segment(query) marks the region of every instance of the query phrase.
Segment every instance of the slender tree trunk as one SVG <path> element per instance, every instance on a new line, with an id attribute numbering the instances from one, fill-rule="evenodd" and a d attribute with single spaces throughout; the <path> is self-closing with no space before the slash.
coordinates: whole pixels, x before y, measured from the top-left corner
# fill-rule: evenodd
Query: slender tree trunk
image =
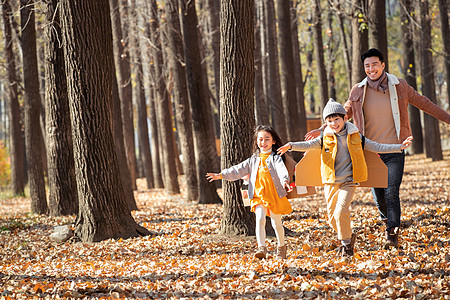
<path id="1" fill-rule="evenodd" d="M 163 68 L 163 61 L 161 43 L 159 29 L 160 31 L 159 25 L 156 0 L 151 1 L 150 17 L 152 21 L 150 25 L 151 27 L 151 40 L 153 44 L 153 55 L 155 67 L 154 66 L 157 93 L 158 97 L 156 101 L 156 107 L 158 122 L 161 130 L 159 132 L 161 136 L 161 145 L 163 149 L 161 158 L 164 160 L 164 166 L 163 180 L 166 190 L 171 194 L 177 194 L 180 192 L 175 161 L 175 152 L 173 138 L 172 120 L 170 113 L 170 102 L 169 97 L 164 79 Z"/>
<path id="2" fill-rule="evenodd" d="M 314 13 L 313 24 L 314 48 L 315 59 L 317 68 L 319 91 L 319 95 L 321 106 L 322 111 L 329 99 L 327 78 L 325 64 L 323 45 L 322 30 L 322 24 L 321 13 L 320 0 L 313 0 L 313 9 Z"/>
<path id="3" fill-rule="evenodd" d="M 307 132 L 307 120 L 305 107 L 304 86 L 302 71 L 302 66 L 300 57 L 300 53 L 298 37 L 298 20 L 297 13 L 295 5 L 291 9 L 291 17 L 292 39 L 293 48 L 294 64 L 294 69 L 296 82 L 296 89 L 298 105 L 299 122 L 297 125 L 299 129 L 299 135 L 301 141 Z M 295 2 L 291 1 L 291 5 Z"/>
<path id="4" fill-rule="evenodd" d="M 284 114 L 282 100 L 281 102 L 282 97 L 279 68 L 276 29 L 275 10 L 273 0 L 260 0 L 264 2 L 265 22 L 263 28 L 266 28 L 266 34 L 268 49 L 267 53 L 268 57 L 268 81 L 269 81 L 267 90 L 268 90 L 267 96 L 270 104 L 272 116 L 272 123 L 282 140 L 287 141 L 287 131 L 286 118 Z"/>
<path id="5" fill-rule="evenodd" d="M 148 190 L 154 187 L 152 159 L 151 156 L 149 140 L 147 118 L 147 109 L 145 93 L 145 89 L 143 81 L 143 69 L 141 57 L 141 47 L 139 43 L 141 39 L 139 34 L 140 30 L 138 26 L 139 22 L 138 11 L 136 8 L 136 0 L 131 0 L 130 3 L 129 17 L 130 23 L 130 48 L 133 52 L 132 57 L 134 57 L 133 66 L 135 92 L 138 120 L 138 132 L 140 155 L 142 162 L 142 167 L 146 180 Z"/>
<path id="6" fill-rule="evenodd" d="M 82 5 L 78 5 L 77 1 L 65 0 L 60 2 L 61 8 L 61 19 L 69 100 L 74 141 L 75 166 L 79 201 L 79 211 L 75 227 L 75 234 L 84 242 L 95 242 L 110 238 L 126 238 L 150 234 L 149 231 L 135 222 L 125 201 L 124 192 L 121 184 L 120 175 L 113 138 L 111 122 L 112 112 L 112 99 L 114 63 L 111 24 L 108 0 L 87 1 Z"/>
<path id="7" fill-rule="evenodd" d="M 357 83 L 361 81 L 366 75 L 364 71 L 363 65 L 360 58 L 363 53 L 368 50 L 368 36 L 367 13 L 367 0 L 353 0 L 352 27 L 352 85 Z"/>
<path id="8" fill-rule="evenodd" d="M 220 59 L 219 55 L 220 51 L 220 20 L 219 16 L 220 10 L 220 1 L 214 0 L 207 0 L 205 1 L 207 13 L 210 30 L 211 38 L 209 39 L 210 43 L 210 47 L 212 50 L 212 55 L 214 76 L 215 94 L 216 101 L 217 107 L 219 104 L 220 95 L 219 97 L 220 82 Z"/>
<path id="9" fill-rule="evenodd" d="M 352 67 L 350 51 L 347 40 L 347 34 L 345 29 L 346 17 L 344 10 L 340 3 L 338 3 L 336 9 L 339 22 L 339 28 L 341 41 L 344 48 L 343 51 L 344 60 L 345 62 L 346 72 L 348 79 L 348 89 L 349 91 L 352 87 Z"/>
<path id="10" fill-rule="evenodd" d="M 440 18 L 442 38 L 444 53 L 444 62 L 446 74 L 447 86 L 447 92 L 448 110 L 450 110 L 450 32 L 448 12 L 449 12 L 449 4 L 448 0 L 438 0 L 439 4 Z"/>
<path id="11" fill-rule="evenodd" d="M 296 83 L 294 63 L 292 39 L 291 20 L 290 12 L 291 4 L 291 0 L 284 1 L 277 1 L 276 8 L 277 15 L 279 51 L 279 55 L 281 75 L 282 99 L 287 129 L 287 139 L 291 141 L 294 140 L 300 140 L 299 121 L 297 100 Z"/>
<path id="12" fill-rule="evenodd" d="M 126 24 L 126 20 L 128 15 L 128 7 L 127 0 L 119 0 L 120 18 L 116 18 L 113 24 L 113 31 L 116 36 L 116 43 L 118 50 L 118 59 L 119 61 L 118 76 L 121 104 L 122 118 L 124 141 L 130 175 L 131 179 L 132 189 L 136 191 L 137 165 L 135 149 L 133 117 L 132 87 L 131 82 L 131 73 L 130 56 L 128 46 L 128 28 Z"/>
<path id="13" fill-rule="evenodd" d="M 267 108 L 268 112 L 268 124 L 274 127 L 274 121 L 272 117 L 273 113 L 272 106 L 269 96 L 271 88 L 270 83 L 269 65 L 268 44 L 267 31 L 265 24 L 265 17 L 264 0 L 256 0 L 256 16 L 257 30 L 256 30 L 259 35 L 259 39 L 255 39 L 255 50 L 261 53 L 259 55 L 261 62 L 261 68 L 262 92 L 260 92 L 264 98 L 264 102 Z M 255 89 L 258 84 L 258 80 L 255 76 Z M 258 72 L 258 66 L 259 65 L 255 64 L 255 72 Z M 255 51 L 255 62 L 258 56 Z M 260 44 L 259 49 L 257 46 L 258 40 Z M 257 124 L 262 124 L 258 120 L 257 118 Z M 258 99 L 258 94 L 255 94 L 256 99 Z"/>
<path id="14" fill-rule="evenodd" d="M 199 186 L 199 196 L 198 203 L 222 203 L 217 193 L 215 185 L 208 182 L 205 176 L 206 173 L 219 168 L 212 122 L 211 115 L 211 108 L 209 103 L 207 90 L 205 86 L 204 74 L 201 66 L 201 62 L 198 33 L 197 29 L 198 25 L 197 16 L 195 8 L 195 1 L 180 0 L 180 2 L 185 54 L 188 89 L 192 113 L 194 137 L 194 141 L 196 156 L 197 178 Z"/>
<path id="15" fill-rule="evenodd" d="M 60 43 L 62 37 L 59 22 L 59 13 L 56 9 L 59 0 L 45 1 L 45 15 L 47 23 L 44 28 L 46 41 L 44 44 L 45 48 L 45 97 L 46 109 L 47 151 L 49 198 L 49 211 L 52 216 L 65 215 L 72 215 L 78 213 L 78 203 L 73 150 L 72 133 L 70 123 L 70 116 L 64 60 L 64 55 L 62 47 Z"/>
<path id="16" fill-rule="evenodd" d="M 35 25 L 34 0 L 21 0 L 20 4 L 21 26 L 22 33 L 21 37 L 21 41 L 23 57 L 23 66 L 25 97 L 25 126 L 26 152 L 29 174 L 29 180 L 31 204 L 31 213 L 44 214 L 48 213 L 48 208 L 45 190 L 45 186 L 42 157 L 42 133 L 40 125 L 40 117 L 41 105 L 36 48 L 36 34 Z"/>
<path id="17" fill-rule="evenodd" d="M 404 56 L 403 66 L 404 65 L 403 71 L 405 79 L 410 86 L 417 90 L 416 75 L 415 53 L 413 43 L 413 32 L 412 28 L 413 14 L 413 8 L 411 4 L 412 0 L 401 0 L 401 20 Z M 413 154 L 423 153 L 423 139 L 420 110 L 416 107 L 408 104 L 408 110 L 411 128 L 414 141 L 411 146 L 411 150 Z"/>
<path id="18" fill-rule="evenodd" d="M 116 151 L 118 159 L 121 180 L 127 205 L 130 210 L 138 210 L 133 192 L 132 182 L 125 149 L 122 116 L 120 94 L 117 75 L 118 72 L 114 72 L 113 85 L 113 131 Z M 117 0 L 110 0 L 112 29 L 113 33 L 113 44 L 115 63 L 115 69 L 120 71 L 120 54 L 123 50 L 123 46 L 121 42 L 121 24 L 119 8 Z"/>
<path id="19" fill-rule="evenodd" d="M 165 4 L 165 10 L 167 21 L 168 59 L 173 76 L 173 96 L 175 104 L 175 114 L 177 122 L 177 129 L 181 148 L 181 152 L 183 159 L 183 169 L 185 176 L 187 188 L 187 199 L 190 201 L 197 201 L 199 193 L 195 161 L 195 157 L 189 100 L 186 78 L 186 71 L 183 62 L 185 61 L 184 57 L 184 53 L 179 16 L 179 11 L 178 0 L 167 0 Z"/>
<path id="20" fill-rule="evenodd" d="M 222 167 L 225 168 L 240 162 L 249 157 L 251 153 L 252 130 L 254 126 L 254 111 L 253 102 L 254 80 L 254 57 L 253 53 L 254 43 L 253 0 L 221 0 L 221 40 L 223 41 L 221 49 L 221 74 L 221 93 L 223 101 L 221 103 L 221 139 Z M 223 235 L 254 235 L 255 220 L 248 208 L 243 207 L 239 183 L 224 181 L 223 186 L 224 196 L 224 205 L 223 216 L 220 230 Z"/>
<path id="21" fill-rule="evenodd" d="M 269 125 L 269 116 L 268 107 L 266 102 L 264 90 L 263 75 L 263 66 L 261 54 L 261 37 L 262 23 L 258 21 L 258 18 L 255 18 L 255 30 L 254 35 L 255 45 L 254 47 L 255 65 L 255 115 L 257 124 L 264 124 Z M 256 12 L 258 8 L 256 4 L 254 9 Z M 257 12 L 255 15 L 259 14 Z"/>
<path id="22" fill-rule="evenodd" d="M 422 88 L 423 94 L 429 98 L 433 102 L 437 104 L 435 88 L 435 79 L 432 55 L 431 26 L 431 20 L 428 5 L 428 0 L 420 0 L 420 15 L 422 31 L 421 38 L 422 48 L 421 46 L 422 53 L 421 68 L 423 84 Z M 424 114 L 425 136 L 425 148 L 427 157 L 431 157 L 433 161 L 438 161 L 443 159 L 443 156 L 441 147 L 440 134 L 438 120 L 428 114 Z"/>
<path id="23" fill-rule="evenodd" d="M 335 46 L 334 34 L 333 29 L 333 14 L 330 8 L 327 15 L 328 27 L 326 30 L 328 32 L 327 47 L 326 45 L 327 51 L 327 56 L 328 60 L 327 67 L 327 76 L 329 84 L 329 98 L 337 99 L 335 72 L 335 66 L 334 68 L 336 57 L 336 49 L 338 45 Z"/>
<path id="24" fill-rule="evenodd" d="M 389 58 L 387 44 L 387 37 L 386 14 L 386 0 L 369 0 L 369 44 L 370 48 L 376 48 L 380 50 L 384 55 L 385 71 L 389 72 L 389 68 L 388 59 Z"/>
<path id="25" fill-rule="evenodd" d="M 10 19 L 12 13 L 9 0 L 4 0 L 2 3 L 2 16 L 4 28 L 5 54 L 5 58 L 8 76 L 7 89 L 8 93 L 9 113 L 10 150 L 11 160 L 11 186 L 12 190 L 15 195 L 24 195 L 25 177 L 25 152 L 20 119 L 21 119 L 20 106 L 18 99 L 18 93 L 17 89 L 18 81 L 16 72 L 16 68 L 13 50 L 13 46 L 12 31 Z"/>

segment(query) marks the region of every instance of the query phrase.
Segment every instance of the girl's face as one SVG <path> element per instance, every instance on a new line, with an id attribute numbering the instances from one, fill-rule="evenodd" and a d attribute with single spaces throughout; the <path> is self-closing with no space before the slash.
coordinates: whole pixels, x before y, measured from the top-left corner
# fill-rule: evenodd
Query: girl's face
<path id="1" fill-rule="evenodd" d="M 272 145 L 276 144 L 275 143 L 271 134 L 263 130 L 260 130 L 257 134 L 257 144 L 259 148 L 262 152 L 266 152 L 272 149 Z"/>

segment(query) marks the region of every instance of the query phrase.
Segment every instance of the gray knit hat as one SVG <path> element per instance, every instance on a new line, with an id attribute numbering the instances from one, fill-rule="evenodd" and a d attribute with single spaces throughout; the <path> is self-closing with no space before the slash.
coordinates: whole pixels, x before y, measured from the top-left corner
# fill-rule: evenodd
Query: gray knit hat
<path id="1" fill-rule="evenodd" d="M 334 99 L 330 98 L 323 110 L 323 118 L 325 121 L 326 117 L 327 117 L 333 114 L 338 114 L 347 115 L 347 113 L 343 105 L 335 101 Z"/>

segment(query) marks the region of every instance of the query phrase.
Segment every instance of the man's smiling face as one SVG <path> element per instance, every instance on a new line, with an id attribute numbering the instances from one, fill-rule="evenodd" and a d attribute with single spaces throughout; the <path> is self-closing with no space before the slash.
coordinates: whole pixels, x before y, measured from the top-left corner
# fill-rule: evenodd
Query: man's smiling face
<path id="1" fill-rule="evenodd" d="M 365 72 L 370 79 L 374 81 L 378 80 L 383 73 L 385 67 L 385 63 L 380 61 L 379 57 L 375 56 L 371 56 L 373 57 L 369 57 L 364 60 L 364 66 Z"/>

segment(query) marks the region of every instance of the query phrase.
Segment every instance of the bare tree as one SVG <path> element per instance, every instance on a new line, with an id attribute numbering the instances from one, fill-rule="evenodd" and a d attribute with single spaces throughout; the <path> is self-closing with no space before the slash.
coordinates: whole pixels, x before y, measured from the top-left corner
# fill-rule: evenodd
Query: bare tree
<path id="1" fill-rule="evenodd" d="M 223 41 L 221 49 L 221 92 L 222 97 L 221 106 L 221 138 L 222 168 L 228 167 L 242 161 L 250 156 L 251 148 L 252 130 L 254 126 L 254 109 L 253 105 L 254 79 L 254 57 L 253 52 L 254 44 L 253 0 L 221 0 L 221 40 Z M 220 233 L 227 235 L 254 234 L 255 220 L 248 209 L 244 208 L 238 182 L 231 182 L 223 181 L 224 207 Z"/>
<path id="2" fill-rule="evenodd" d="M 433 61 L 431 49 L 432 49 L 431 34 L 431 18 L 428 6 L 428 0 L 420 0 L 420 21 L 422 29 L 421 32 L 421 58 L 421 74 L 423 83 L 422 86 L 423 95 L 427 96 L 432 102 L 437 103 L 436 97 Z M 431 157 L 433 161 L 443 160 L 438 120 L 428 114 L 424 114 L 425 136 L 425 148 L 427 157 Z"/>
<path id="3" fill-rule="evenodd" d="M 61 8 L 61 26 L 62 30 L 72 130 L 73 134 L 76 177 L 79 201 L 79 210 L 75 227 L 75 234 L 83 241 L 95 242 L 110 238 L 126 238 L 150 234 L 149 231 L 135 222 L 125 201 L 114 144 L 111 123 L 114 62 L 113 52 L 111 23 L 108 0 L 86 1 L 80 6 L 78 1 L 70 0 L 64 0 L 60 2 Z"/>
<path id="4" fill-rule="evenodd" d="M 217 193 L 215 185 L 207 182 L 205 174 L 212 169 L 218 169 L 218 160 L 213 129 L 212 114 L 207 90 L 204 77 L 206 75 L 203 71 L 201 63 L 200 48 L 200 42 L 197 29 L 198 23 L 194 0 L 180 0 L 181 16 L 186 65 L 186 70 L 189 96 L 192 113 L 194 140 L 194 144 L 196 156 L 197 179 L 199 186 L 199 194 L 198 203 L 222 203 Z"/>
<path id="5" fill-rule="evenodd" d="M 403 72 L 405 79 L 410 86 L 417 90 L 415 54 L 413 43 L 413 31 L 412 27 L 415 20 L 413 18 L 413 8 L 411 0 L 401 0 L 401 23 L 402 30 L 404 59 L 403 64 Z M 412 105 L 408 105 L 408 111 L 412 133 L 414 141 L 411 146 L 411 150 L 413 154 L 423 153 L 423 139 L 420 110 L 416 107 Z"/>
<path id="6" fill-rule="evenodd" d="M 300 138 L 298 107 L 297 102 L 296 80 L 294 66 L 294 61 L 292 40 L 291 19 L 290 10 L 292 5 L 290 0 L 288 1 L 277 1 L 276 10 L 278 27 L 279 57 L 281 74 L 282 98 L 286 125 L 289 130 L 287 130 L 287 140 L 299 140 Z"/>
<path id="7" fill-rule="evenodd" d="M 177 129 L 180 143 L 181 153 L 183 157 L 183 170 L 185 175 L 187 188 L 187 199 L 191 201 L 197 200 L 199 193 L 195 161 L 195 157 L 189 100 L 186 78 L 186 71 L 183 64 L 184 60 L 184 52 L 179 17 L 179 11 L 178 0 L 167 0 L 165 3 L 165 10 L 167 22 L 168 58 L 169 63 L 172 73 L 173 86 L 172 91 L 175 104 L 175 113 L 177 124 Z"/>
<path id="8" fill-rule="evenodd" d="M 360 60 L 361 54 L 368 50 L 368 36 L 367 13 L 367 0 L 353 0 L 352 11 L 352 19 L 351 23 L 352 31 L 352 85 L 358 83 L 366 76 Z"/>
<path id="9" fill-rule="evenodd" d="M 154 68 L 154 71 L 157 95 L 156 104 L 156 108 L 158 124 L 161 127 L 159 131 L 162 150 L 161 153 L 161 157 L 164 167 L 163 178 L 165 189 L 172 194 L 176 194 L 180 192 L 175 161 L 175 154 L 174 141 L 170 110 L 170 102 L 162 68 L 163 68 L 163 60 L 160 36 L 159 27 L 158 11 L 156 0 L 152 0 L 150 3 L 150 16 L 152 21 L 150 25 Z"/>
<path id="10" fill-rule="evenodd" d="M 444 64 L 446 72 L 447 84 L 447 98 L 449 109 L 450 111 L 450 33 L 448 13 L 449 11 L 449 4 L 448 0 L 438 0 L 439 4 L 441 31 L 444 53 Z"/>
<path id="11" fill-rule="evenodd" d="M 312 0 L 313 12 L 313 25 L 314 47 L 314 54 L 317 68 L 319 92 L 319 96 L 321 105 L 321 109 L 323 109 L 328 101 L 329 98 L 327 76 L 326 72 L 324 54 L 323 46 L 322 29 L 322 22 L 320 0 Z"/>
<path id="12" fill-rule="evenodd" d="M 379 49 L 384 55 L 385 69 L 388 73 L 389 69 L 388 59 L 389 57 L 388 53 L 387 40 L 386 12 L 386 0 L 368 0 L 369 2 L 369 47 Z"/>
<path id="13" fill-rule="evenodd" d="M 78 203 L 75 174 L 72 135 L 70 123 L 70 116 L 64 60 L 64 55 L 61 42 L 61 30 L 59 22 L 59 11 L 57 10 L 58 0 L 52 0 L 44 3 L 46 23 L 44 28 L 45 32 L 45 83 L 46 124 L 48 177 L 49 197 L 49 210 L 51 215 L 69 215 L 78 213 Z"/>
<path id="14" fill-rule="evenodd" d="M 17 89 L 18 83 L 15 60 L 13 50 L 13 40 L 11 22 L 12 13 L 9 0 L 4 0 L 2 3 L 2 16 L 4 28 L 5 56 L 6 65 L 8 76 L 7 89 L 8 93 L 9 113 L 10 148 L 11 166 L 11 184 L 12 190 L 15 195 L 23 195 L 24 193 L 25 179 L 24 144 L 22 136 L 20 107 L 18 99 L 18 93 Z"/>
<path id="15" fill-rule="evenodd" d="M 25 98 L 25 136 L 26 154 L 28 165 L 29 181 L 31 204 L 31 213 L 45 214 L 48 213 L 48 208 L 45 190 L 45 186 L 42 156 L 43 151 L 42 146 L 42 133 L 40 123 L 41 100 L 40 97 L 38 69 L 36 45 L 35 14 L 34 15 L 34 0 L 20 0 L 21 32 L 21 42 L 23 57 L 23 67 Z"/>

